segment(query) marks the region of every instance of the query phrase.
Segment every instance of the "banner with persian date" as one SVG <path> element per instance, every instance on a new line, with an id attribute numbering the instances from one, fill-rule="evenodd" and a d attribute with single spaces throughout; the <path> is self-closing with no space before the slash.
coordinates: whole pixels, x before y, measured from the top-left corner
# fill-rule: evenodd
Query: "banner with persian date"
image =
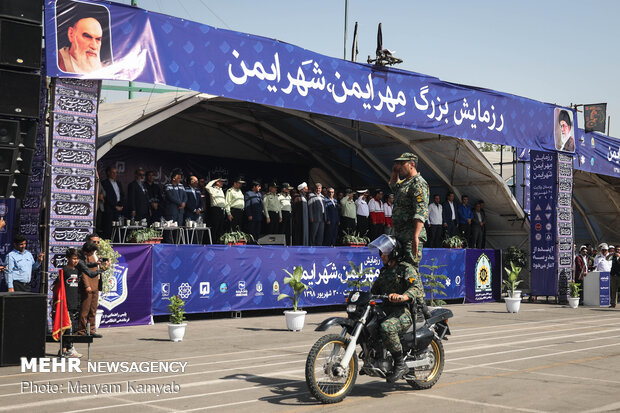
<path id="1" fill-rule="evenodd" d="M 65 79 L 54 78 L 51 89 L 52 95 L 49 107 L 52 111 L 51 144 L 51 184 L 49 218 L 49 273 L 54 273 L 66 263 L 64 256 L 66 249 L 71 247 L 80 248 L 87 236 L 93 231 L 95 210 L 97 114 L 101 81 L 93 80 Z"/>

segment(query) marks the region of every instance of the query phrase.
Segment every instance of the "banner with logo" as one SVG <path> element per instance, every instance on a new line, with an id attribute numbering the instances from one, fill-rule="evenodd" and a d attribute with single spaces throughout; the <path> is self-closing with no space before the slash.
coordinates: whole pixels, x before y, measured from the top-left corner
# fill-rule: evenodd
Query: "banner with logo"
<path id="1" fill-rule="evenodd" d="M 616 138 L 611 137 L 597 132 L 585 133 L 583 129 L 578 129 L 577 134 L 576 155 L 574 159 L 574 168 L 583 171 L 611 176 L 620 177 L 620 141 Z"/>
<path id="2" fill-rule="evenodd" d="M 610 300 L 610 272 L 601 272 L 597 275 L 599 275 L 599 303 L 600 307 L 609 307 L 611 303 Z"/>
<path id="3" fill-rule="evenodd" d="M 99 100 L 100 82 L 93 80 L 67 79 L 53 79 L 50 107 L 52 114 L 52 121 L 50 129 L 51 139 L 51 186 L 49 216 L 49 252 L 49 272 L 55 272 L 65 264 L 64 254 L 67 248 L 71 247 L 80 248 L 87 237 L 93 230 L 94 222 L 95 187 L 95 146 L 97 127 L 97 113 Z"/>
<path id="4" fill-rule="evenodd" d="M 152 254 L 150 245 L 118 245 L 113 248 L 121 255 L 113 276 L 110 280 L 108 292 L 100 296 L 98 308 L 104 311 L 100 326 L 104 327 L 138 325 L 151 324 L 151 305 L 152 277 Z"/>
<path id="5" fill-rule="evenodd" d="M 556 208 L 557 154 L 548 152 L 530 151 L 531 170 L 530 175 L 530 201 L 531 213 L 530 217 L 531 273 L 531 286 L 533 295 L 555 296 L 557 292 L 556 241 Z"/>
<path id="6" fill-rule="evenodd" d="M 466 285 L 466 300 L 473 303 L 488 302 L 498 300 L 501 294 L 501 280 L 502 276 L 501 261 L 501 254 L 494 250 L 467 249 L 465 255 L 467 280 Z"/>
<path id="7" fill-rule="evenodd" d="M 495 91 L 444 82 L 434 77 L 392 68 L 351 62 L 318 54 L 302 48 L 273 39 L 222 29 L 129 6 L 101 1 L 45 0 L 45 39 L 48 61 L 47 76 L 134 81 L 170 85 L 234 99 L 416 130 L 466 139 L 520 147 L 554 150 L 554 105 Z M 101 35 L 101 40 L 95 48 L 85 49 L 72 33 L 80 32 L 87 23 Z"/>
<path id="8" fill-rule="evenodd" d="M 349 262 L 374 269 L 368 279 L 374 282 L 382 265 L 378 256 L 365 248 L 255 246 L 191 245 L 153 245 L 153 278 L 152 309 L 153 315 L 169 314 L 167 307 L 171 296 L 178 295 L 186 302 L 185 309 L 188 313 L 204 313 L 209 312 L 280 308 L 291 307 L 289 300 L 276 301 L 279 293 L 291 293 L 290 287 L 283 284 L 286 269 L 292 272 L 294 267 L 301 265 L 304 269 L 303 280 L 312 288 L 304 292 L 299 305 L 308 307 L 341 304 L 351 288 L 347 282 L 355 279 L 350 270 Z M 438 258 L 437 265 L 446 265 L 435 272 L 447 275 L 448 279 L 444 281 L 448 296 L 439 298 L 462 298 L 464 294 L 465 279 L 464 250 L 429 250 L 424 251 L 422 264 L 432 265 L 431 257 Z"/>
<path id="9" fill-rule="evenodd" d="M 556 202 L 557 208 L 557 263 L 558 295 L 564 297 L 569 296 L 569 289 L 568 284 L 572 280 L 573 270 L 573 252 L 574 235 L 573 230 L 574 226 L 573 221 L 572 195 L 573 185 L 573 156 L 564 154 L 557 154 L 557 173 L 558 177 Z"/>

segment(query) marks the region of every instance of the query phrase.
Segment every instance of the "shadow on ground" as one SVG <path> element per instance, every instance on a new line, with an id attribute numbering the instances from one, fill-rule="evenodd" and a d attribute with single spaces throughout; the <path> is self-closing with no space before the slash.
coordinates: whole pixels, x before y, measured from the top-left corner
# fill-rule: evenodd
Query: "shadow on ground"
<path id="1" fill-rule="evenodd" d="M 283 378 L 267 377 L 249 374 L 236 374 L 228 376 L 222 378 L 222 380 L 244 380 L 249 383 L 254 383 L 269 388 L 273 394 L 259 399 L 273 404 L 285 406 L 304 406 L 321 405 L 322 403 L 314 398 L 310 393 L 304 380 L 298 380 Z M 389 396 L 389 394 L 395 391 L 404 391 L 411 390 L 411 387 L 404 382 L 395 384 L 389 384 L 384 381 L 378 379 L 373 382 L 355 385 L 347 397 L 349 398 L 362 397 L 371 397 L 376 399 L 380 399 Z"/>

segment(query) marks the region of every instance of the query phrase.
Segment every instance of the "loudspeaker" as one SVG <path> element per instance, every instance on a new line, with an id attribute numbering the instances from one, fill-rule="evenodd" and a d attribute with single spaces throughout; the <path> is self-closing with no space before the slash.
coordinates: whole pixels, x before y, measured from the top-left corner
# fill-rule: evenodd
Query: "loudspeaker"
<path id="1" fill-rule="evenodd" d="M 13 190 L 12 186 L 14 181 L 14 175 L 11 173 L 0 173 L 0 198 L 9 198 L 12 194 Z"/>
<path id="2" fill-rule="evenodd" d="M 31 178 L 31 174 L 20 173 L 14 175 L 14 179 L 12 187 L 12 195 L 17 199 L 24 199 L 27 193 L 29 184 Z"/>
<path id="3" fill-rule="evenodd" d="M 257 244 L 262 245 L 281 245 L 286 246 L 286 240 L 285 235 L 281 234 L 268 234 L 258 239 Z"/>
<path id="4" fill-rule="evenodd" d="M 0 3 L 0 16 L 41 24 L 42 22 L 42 18 L 43 0 L 2 0 Z"/>
<path id="5" fill-rule="evenodd" d="M 0 70 L 0 115 L 16 116 L 30 118 L 39 118 L 41 78 L 39 74 L 17 72 L 6 70 Z"/>
<path id="6" fill-rule="evenodd" d="M 38 120 L 22 120 L 20 123 L 21 146 L 22 145 L 27 148 L 35 149 L 36 145 L 36 140 L 38 129 L 39 124 Z"/>
<path id="7" fill-rule="evenodd" d="M 15 21 L 0 19 L 0 65 L 33 70 L 41 70 L 41 65 L 42 31 L 42 26 Z"/>
<path id="8" fill-rule="evenodd" d="M 0 148 L 17 148 L 21 140 L 20 137 L 20 122 L 16 120 L 0 119 Z"/>
<path id="9" fill-rule="evenodd" d="M 42 294 L 19 292 L 12 293 L 0 293 L 0 366 L 19 365 L 21 357 L 32 358 L 45 357 L 45 338 L 47 327 L 47 309 L 46 296 Z"/>
<path id="10" fill-rule="evenodd" d="M 18 148 L 0 148 L 0 173 L 7 173 L 11 174 L 17 169 L 17 164 Z"/>
<path id="11" fill-rule="evenodd" d="M 17 170 L 22 174 L 26 174 L 31 175 L 32 165 L 35 150 L 30 148 L 20 148 L 19 153 L 17 160 Z"/>

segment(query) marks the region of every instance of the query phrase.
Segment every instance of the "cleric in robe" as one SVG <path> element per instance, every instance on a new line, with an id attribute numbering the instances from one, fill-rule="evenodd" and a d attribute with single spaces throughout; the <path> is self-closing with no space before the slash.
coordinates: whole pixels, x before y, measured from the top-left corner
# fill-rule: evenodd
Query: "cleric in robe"
<path id="1" fill-rule="evenodd" d="M 560 109 L 556 109 L 557 119 L 555 130 L 555 146 L 557 150 L 569 152 L 575 152 L 575 142 L 574 138 L 572 117 L 567 110 Z"/>
<path id="2" fill-rule="evenodd" d="M 106 8 L 98 5 L 68 1 L 59 1 L 57 5 L 58 66 L 61 71 L 69 73 L 88 74 L 96 71 L 111 63 L 109 39 L 109 19 Z"/>

